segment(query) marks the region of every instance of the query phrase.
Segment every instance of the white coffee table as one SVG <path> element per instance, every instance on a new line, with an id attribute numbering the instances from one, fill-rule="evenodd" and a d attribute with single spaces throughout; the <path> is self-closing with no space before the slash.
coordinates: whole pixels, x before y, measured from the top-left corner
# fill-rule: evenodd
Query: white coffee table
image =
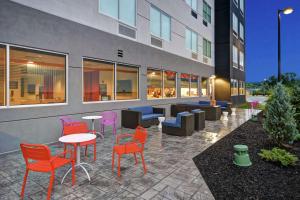
<path id="1" fill-rule="evenodd" d="M 83 169 L 87 176 L 89 181 L 90 181 L 90 177 L 88 172 L 84 166 L 85 165 L 89 166 L 92 170 L 92 166 L 86 163 L 80 161 L 80 143 L 91 141 L 91 140 L 96 139 L 96 135 L 88 133 L 79 133 L 77 134 L 72 134 L 63 136 L 59 138 L 59 141 L 66 144 L 76 144 L 76 163 L 75 167 L 80 167 Z M 71 167 L 64 176 L 61 182 L 61 184 L 63 183 L 65 178 L 72 169 Z"/>
<path id="2" fill-rule="evenodd" d="M 162 128 L 162 122 L 165 121 L 165 117 L 158 117 L 159 123 L 158 128 Z"/>
<path id="3" fill-rule="evenodd" d="M 98 116 L 94 115 L 96 116 L 86 116 L 82 117 L 82 119 L 89 120 L 93 121 L 92 122 L 92 129 L 94 132 L 95 128 L 95 120 L 104 118 L 102 116 Z M 99 135 L 103 138 L 104 138 L 103 134 L 99 132 L 95 132 Z"/>

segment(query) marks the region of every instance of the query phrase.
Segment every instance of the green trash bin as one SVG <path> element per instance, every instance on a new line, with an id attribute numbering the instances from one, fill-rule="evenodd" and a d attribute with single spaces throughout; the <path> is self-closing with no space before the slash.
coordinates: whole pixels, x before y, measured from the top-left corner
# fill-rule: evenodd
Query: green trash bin
<path id="1" fill-rule="evenodd" d="M 252 164 L 250 160 L 250 158 L 248 152 L 248 147 L 247 145 L 243 145 L 239 144 L 240 145 L 234 145 L 234 149 L 235 151 L 234 155 L 234 159 L 233 163 L 238 166 L 245 167 L 251 166 Z"/>

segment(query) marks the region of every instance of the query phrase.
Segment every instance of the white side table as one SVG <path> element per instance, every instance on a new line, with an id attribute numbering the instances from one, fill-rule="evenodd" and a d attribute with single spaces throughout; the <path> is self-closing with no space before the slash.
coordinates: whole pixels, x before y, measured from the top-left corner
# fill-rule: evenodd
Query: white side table
<path id="1" fill-rule="evenodd" d="M 224 111 L 223 112 L 223 120 L 228 121 L 228 112 Z"/>
<path id="2" fill-rule="evenodd" d="M 101 119 L 104 117 L 100 116 L 86 116 L 82 117 L 82 119 L 89 120 L 93 121 L 92 122 L 92 129 L 94 132 L 95 128 L 95 120 L 97 119 Z M 102 137 L 103 140 L 104 137 L 102 133 L 98 132 L 96 133 Z"/>
<path id="3" fill-rule="evenodd" d="M 92 141 L 90 140 L 96 139 L 96 135 L 88 133 L 81 133 L 77 134 L 72 134 L 60 137 L 59 140 L 60 142 L 68 144 L 76 144 L 76 163 L 75 167 L 80 167 L 83 169 L 87 176 L 89 181 L 90 181 L 90 177 L 88 172 L 84 166 L 85 165 L 89 166 L 92 170 L 92 166 L 86 163 L 80 161 L 80 143 L 85 142 Z M 64 181 L 65 177 L 69 174 L 72 169 L 71 167 L 66 173 L 63 178 L 61 182 L 61 185 Z"/>
<path id="4" fill-rule="evenodd" d="M 165 117 L 158 117 L 159 123 L 158 128 L 162 128 L 162 122 L 165 121 Z"/>
<path id="5" fill-rule="evenodd" d="M 236 108 L 231 108 L 232 112 L 232 114 L 230 115 L 235 116 L 236 114 Z"/>

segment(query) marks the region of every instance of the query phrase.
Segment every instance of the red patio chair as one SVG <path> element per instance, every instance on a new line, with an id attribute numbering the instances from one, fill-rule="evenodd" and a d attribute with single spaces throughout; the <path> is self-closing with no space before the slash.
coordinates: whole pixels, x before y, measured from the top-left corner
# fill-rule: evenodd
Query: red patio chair
<path id="1" fill-rule="evenodd" d="M 120 160 L 122 155 L 125 154 L 133 154 L 135 159 L 135 164 L 137 164 L 138 163 L 136 155 L 136 153 L 140 153 L 144 170 L 144 174 L 147 171 L 144 159 L 144 154 L 143 156 L 144 149 L 144 145 L 146 141 L 147 137 L 147 130 L 140 126 L 138 126 L 134 134 L 122 134 L 117 136 L 117 139 L 116 144 L 113 149 L 112 160 L 112 171 L 114 168 L 114 153 L 118 154 L 118 176 L 120 176 Z M 131 137 L 132 139 L 131 141 L 121 144 L 120 143 L 120 139 L 124 138 L 126 137 Z"/>
<path id="2" fill-rule="evenodd" d="M 76 184 L 75 183 L 75 161 L 74 156 L 72 151 L 65 151 L 55 156 L 51 156 L 51 152 L 48 146 L 39 144 L 26 144 L 22 143 L 20 145 L 22 152 L 26 165 L 26 172 L 25 174 L 21 192 L 21 199 L 25 198 L 24 197 L 25 188 L 28 175 L 29 171 L 41 172 L 45 172 L 51 173 L 50 179 L 50 183 L 48 187 L 48 189 L 47 200 L 50 200 L 52 188 L 54 182 L 55 174 L 55 170 L 67 164 L 71 163 L 72 165 L 72 185 Z M 63 155 L 65 155 L 64 156 L 68 153 L 70 153 L 70 158 L 59 157 Z"/>
<path id="3" fill-rule="evenodd" d="M 88 127 L 87 123 L 83 122 L 74 122 L 70 123 L 65 123 L 63 129 L 63 135 L 75 134 L 82 133 L 89 133 L 96 134 L 96 131 L 94 130 L 89 130 Z M 96 139 L 86 142 L 80 143 L 80 146 L 85 146 L 85 156 L 87 156 L 87 151 L 88 145 L 94 145 L 94 160 L 96 160 Z M 76 144 L 74 144 L 75 157 L 76 159 Z M 67 144 L 64 144 L 64 149 L 66 152 L 67 148 Z"/>

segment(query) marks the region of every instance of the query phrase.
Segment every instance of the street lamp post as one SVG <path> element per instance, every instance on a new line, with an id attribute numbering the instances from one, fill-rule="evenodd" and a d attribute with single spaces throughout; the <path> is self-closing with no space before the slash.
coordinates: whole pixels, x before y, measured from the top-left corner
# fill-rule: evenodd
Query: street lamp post
<path id="1" fill-rule="evenodd" d="M 278 82 L 282 81 L 281 80 L 281 16 L 280 14 L 282 13 L 286 15 L 291 14 L 293 12 L 293 8 L 289 7 L 287 8 L 286 8 L 282 10 L 278 10 L 277 15 L 278 13 Z"/>

